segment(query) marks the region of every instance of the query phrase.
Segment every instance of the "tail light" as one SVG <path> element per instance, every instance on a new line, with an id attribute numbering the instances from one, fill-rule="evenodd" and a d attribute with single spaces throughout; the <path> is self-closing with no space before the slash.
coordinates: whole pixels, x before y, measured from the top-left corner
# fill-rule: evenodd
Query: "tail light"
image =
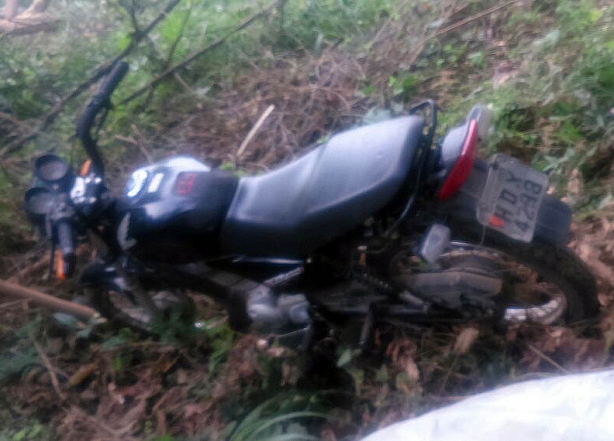
<path id="1" fill-rule="evenodd" d="M 439 199 L 445 199 L 455 194 L 464 183 L 469 175 L 473 167 L 474 161 L 477 155 L 478 127 L 478 122 L 473 119 L 468 122 L 468 127 L 460 155 L 453 166 L 440 189 L 438 195 Z"/>

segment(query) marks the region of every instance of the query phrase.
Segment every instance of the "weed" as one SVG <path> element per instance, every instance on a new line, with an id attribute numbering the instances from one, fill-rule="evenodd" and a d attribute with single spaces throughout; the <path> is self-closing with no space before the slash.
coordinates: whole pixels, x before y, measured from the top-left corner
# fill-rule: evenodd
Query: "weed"
<path id="1" fill-rule="evenodd" d="M 300 441 L 315 441 L 320 438 L 308 434 L 305 424 L 306 421 L 325 420 L 329 417 L 321 410 L 317 411 L 319 401 L 316 396 L 297 393 L 285 393 L 276 396 L 264 402 L 255 408 L 236 424 L 227 441 L 285 440 Z"/>
<path id="2" fill-rule="evenodd" d="M 19 429 L 11 428 L 13 429 L 0 429 L 0 441 L 45 441 L 51 439 L 52 435 L 49 427 L 37 422 L 31 422 L 33 423 L 28 423 Z"/>

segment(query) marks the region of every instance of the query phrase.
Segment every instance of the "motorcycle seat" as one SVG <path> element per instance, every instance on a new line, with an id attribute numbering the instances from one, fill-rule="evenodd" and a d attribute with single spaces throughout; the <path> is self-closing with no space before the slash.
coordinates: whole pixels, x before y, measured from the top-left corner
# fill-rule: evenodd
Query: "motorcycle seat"
<path id="1" fill-rule="evenodd" d="M 222 253 L 259 256 L 304 257 L 314 250 L 358 226 L 392 200 L 405 181 L 421 138 L 424 122 L 421 117 L 407 116 L 347 131 L 334 136 L 323 145 L 287 165 L 262 175 L 241 178 L 219 235 Z"/>

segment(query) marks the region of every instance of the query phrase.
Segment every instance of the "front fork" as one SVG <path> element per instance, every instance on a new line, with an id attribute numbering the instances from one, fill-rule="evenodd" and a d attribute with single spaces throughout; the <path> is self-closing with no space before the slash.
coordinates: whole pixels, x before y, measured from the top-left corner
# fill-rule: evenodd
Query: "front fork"
<path id="1" fill-rule="evenodd" d="M 120 259 L 114 263 L 114 268 L 116 273 L 124 282 L 126 291 L 129 292 L 136 302 L 153 316 L 157 315 L 160 311 L 153 300 L 143 288 L 138 276 L 137 270 L 130 268 L 128 259 Z"/>
<path id="2" fill-rule="evenodd" d="M 150 311 L 152 314 L 159 311 L 154 302 L 140 283 L 138 271 L 136 268 L 131 268 L 129 261 L 125 258 L 121 258 L 113 262 L 96 261 L 90 264 L 83 272 L 79 280 L 78 285 L 80 289 L 96 286 L 105 286 L 114 287 L 129 295 L 140 306 Z"/>
<path id="3" fill-rule="evenodd" d="M 202 292 L 222 304 L 228 311 L 231 327 L 240 332 L 251 332 L 261 335 L 274 335 L 282 344 L 304 350 L 311 344 L 312 331 L 309 303 L 303 294 L 277 294 L 272 291 L 272 287 L 294 276 L 294 272 L 275 277 L 261 284 L 234 273 L 201 265 L 188 265 L 167 268 L 159 273 L 165 272 L 164 283 Z M 133 266 L 127 258 L 123 258 L 113 263 L 98 262 L 91 264 L 83 273 L 79 283 L 83 289 L 89 286 L 113 286 L 121 290 L 140 306 L 155 314 L 160 310 L 141 284 L 144 269 Z"/>

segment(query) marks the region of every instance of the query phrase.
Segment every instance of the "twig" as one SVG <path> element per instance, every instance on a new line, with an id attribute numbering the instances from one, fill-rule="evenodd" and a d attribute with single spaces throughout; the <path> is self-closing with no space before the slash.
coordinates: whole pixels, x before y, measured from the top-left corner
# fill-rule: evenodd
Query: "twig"
<path id="1" fill-rule="evenodd" d="M 164 67 L 164 69 L 168 68 L 173 60 L 176 50 L 182 38 L 183 38 L 186 26 L 191 16 L 192 11 L 194 2 L 192 0 L 186 13 L 184 16 L 182 21 L 180 25 L 180 29 L 175 39 L 172 43 L 170 47 L 168 55 Z"/>
<path id="2" fill-rule="evenodd" d="M 118 3 L 120 7 L 122 7 L 127 13 L 129 17 L 132 24 L 133 28 L 137 34 L 141 32 L 139 24 L 136 16 L 136 12 L 134 6 L 134 1 L 131 8 L 126 2 L 120 1 Z"/>
<path id="3" fill-rule="evenodd" d="M 47 21 L 17 20 L 16 19 L 8 22 L 4 20 L 0 20 L 1 22 L 0 27 L 4 27 L 3 32 L 0 37 L 0 40 L 12 36 L 18 36 L 41 32 L 48 32 L 57 29 L 59 21 L 58 19 L 51 19 Z"/>
<path id="4" fill-rule="evenodd" d="M 146 27 L 141 32 L 133 34 L 132 39 L 128 47 L 112 60 L 103 64 L 96 68 L 94 74 L 87 80 L 79 85 L 68 95 L 56 103 L 48 114 L 43 118 L 42 122 L 29 133 L 9 144 L 0 151 L 0 157 L 12 152 L 20 147 L 27 142 L 33 139 L 41 132 L 50 126 L 68 103 L 77 97 L 114 68 L 112 67 L 132 52 L 138 45 L 142 39 L 162 21 L 177 5 L 182 0 L 172 0 L 159 15 Z"/>
<path id="5" fill-rule="evenodd" d="M 13 116 L 9 114 L 4 112 L 0 112 L 0 119 L 7 121 L 23 130 L 23 132 L 36 130 L 36 128 L 26 122 L 19 120 Z M 38 131 L 37 134 L 43 136 L 49 140 L 59 145 L 65 142 L 49 134 L 42 132 Z"/>
<path id="6" fill-rule="evenodd" d="M 22 302 L 22 300 L 13 300 L 15 301 L 11 301 L 1 304 L 0 305 L 0 310 L 7 308 L 12 308 L 10 307 L 16 306 Z"/>
<path id="7" fill-rule="evenodd" d="M 375 35 L 369 42 L 366 46 L 370 48 L 375 42 L 379 41 L 384 33 L 387 29 L 393 22 L 393 18 L 389 17 L 379 28 Z M 406 6 L 410 3 L 406 0 L 397 6 L 396 9 L 398 11 L 403 11 Z"/>
<path id="8" fill-rule="evenodd" d="M 48 253 L 41 258 L 27 267 L 23 269 L 17 269 L 17 273 L 7 280 L 11 282 L 15 282 L 18 280 L 23 280 L 30 275 L 43 269 L 47 268 L 50 258 Z"/>
<path id="9" fill-rule="evenodd" d="M 135 124 L 131 125 L 132 130 L 136 133 L 138 137 L 136 141 L 136 144 L 139 149 L 145 157 L 147 160 L 149 164 L 153 164 L 154 160 L 153 161 L 153 157 L 150 153 L 140 141 L 141 140 L 145 138 L 138 128 Z"/>
<path id="10" fill-rule="evenodd" d="M 23 123 L 13 116 L 7 113 L 3 112 L 0 111 L 0 118 L 13 124 L 14 125 L 19 126 L 23 124 Z"/>
<path id="11" fill-rule="evenodd" d="M 458 359 L 458 354 L 455 354 L 451 365 L 449 369 L 447 370 L 445 375 L 441 386 L 439 390 L 439 395 L 441 395 L 444 393 L 448 383 L 450 377 L 456 366 Z"/>
<path id="12" fill-rule="evenodd" d="M 434 36 L 439 36 L 456 29 L 478 19 L 491 14 L 499 10 L 509 6 L 521 0 L 511 0 L 509 1 L 492 7 L 488 9 L 469 17 L 435 32 Z"/>
<path id="13" fill-rule="evenodd" d="M 155 42 L 150 35 L 146 35 L 146 42 L 150 48 L 151 58 L 162 65 L 161 69 L 164 70 L 168 68 L 180 39 L 182 38 L 185 28 L 193 7 L 193 0 L 191 0 L 187 13 L 179 27 L 179 37 L 173 42 L 168 57 L 163 57 L 157 47 Z M 120 6 L 125 9 L 130 18 L 135 34 L 139 34 L 142 32 L 136 16 L 134 8 L 123 2 L 119 2 Z M 178 72 L 173 75 L 181 85 L 185 87 L 186 83 L 181 77 Z M 153 94 L 153 89 L 141 107 L 146 108 Z"/>
<path id="14" fill-rule="evenodd" d="M 425 27 L 420 38 L 415 45 L 415 49 L 408 59 L 407 64 L 408 68 L 412 68 L 425 49 L 429 41 L 434 38 L 438 35 L 438 31 L 430 31 Z M 448 8 L 450 9 L 442 14 L 442 19 L 444 23 L 448 21 L 454 13 L 456 9 L 456 2 L 454 1 L 451 3 L 455 6 Z"/>
<path id="15" fill-rule="evenodd" d="M 220 46 L 229 38 L 233 35 L 249 26 L 259 18 L 269 15 L 279 2 L 281 0 L 275 0 L 270 6 L 247 19 L 228 33 L 204 48 L 196 52 L 181 62 L 167 69 L 156 77 L 154 79 L 122 101 L 121 101 L 119 105 L 124 105 L 134 100 L 151 88 L 154 87 L 168 76 L 189 64 L 206 53 Z"/>
<path id="16" fill-rule="evenodd" d="M 556 362 L 551 358 L 546 355 L 530 343 L 527 343 L 527 347 L 536 355 L 543 360 L 549 363 L 556 368 L 562 372 L 566 374 L 570 374 L 570 371 L 566 369 Z"/>
<path id="17" fill-rule="evenodd" d="M 167 58 L 163 66 L 163 70 L 165 70 L 170 66 L 172 62 L 177 48 L 180 42 L 184 35 L 185 30 L 188 22 L 191 16 L 192 11 L 194 4 L 193 0 L 190 3 L 189 8 L 180 26 L 180 31 L 171 45 Z M 194 92 L 185 81 L 177 71 L 173 73 L 174 78 L 178 81 L 180 85 L 189 92 L 194 94 Z M 201 35 L 205 35 L 207 28 L 206 23 L 202 31 Z"/>
<path id="18" fill-rule="evenodd" d="M 51 381 L 54 389 L 61 401 L 65 401 L 67 398 L 66 394 L 61 389 L 55 370 L 51 364 L 50 361 L 40 345 L 34 340 L 34 345 L 42 361 L 50 376 Z"/>
<path id="19" fill-rule="evenodd" d="M 240 146 L 237 152 L 236 156 L 237 160 L 242 154 L 248 145 L 257 133 L 265 121 L 270 115 L 275 108 L 275 105 L 270 105 L 260 117 L 256 123 L 252 128 Z"/>

